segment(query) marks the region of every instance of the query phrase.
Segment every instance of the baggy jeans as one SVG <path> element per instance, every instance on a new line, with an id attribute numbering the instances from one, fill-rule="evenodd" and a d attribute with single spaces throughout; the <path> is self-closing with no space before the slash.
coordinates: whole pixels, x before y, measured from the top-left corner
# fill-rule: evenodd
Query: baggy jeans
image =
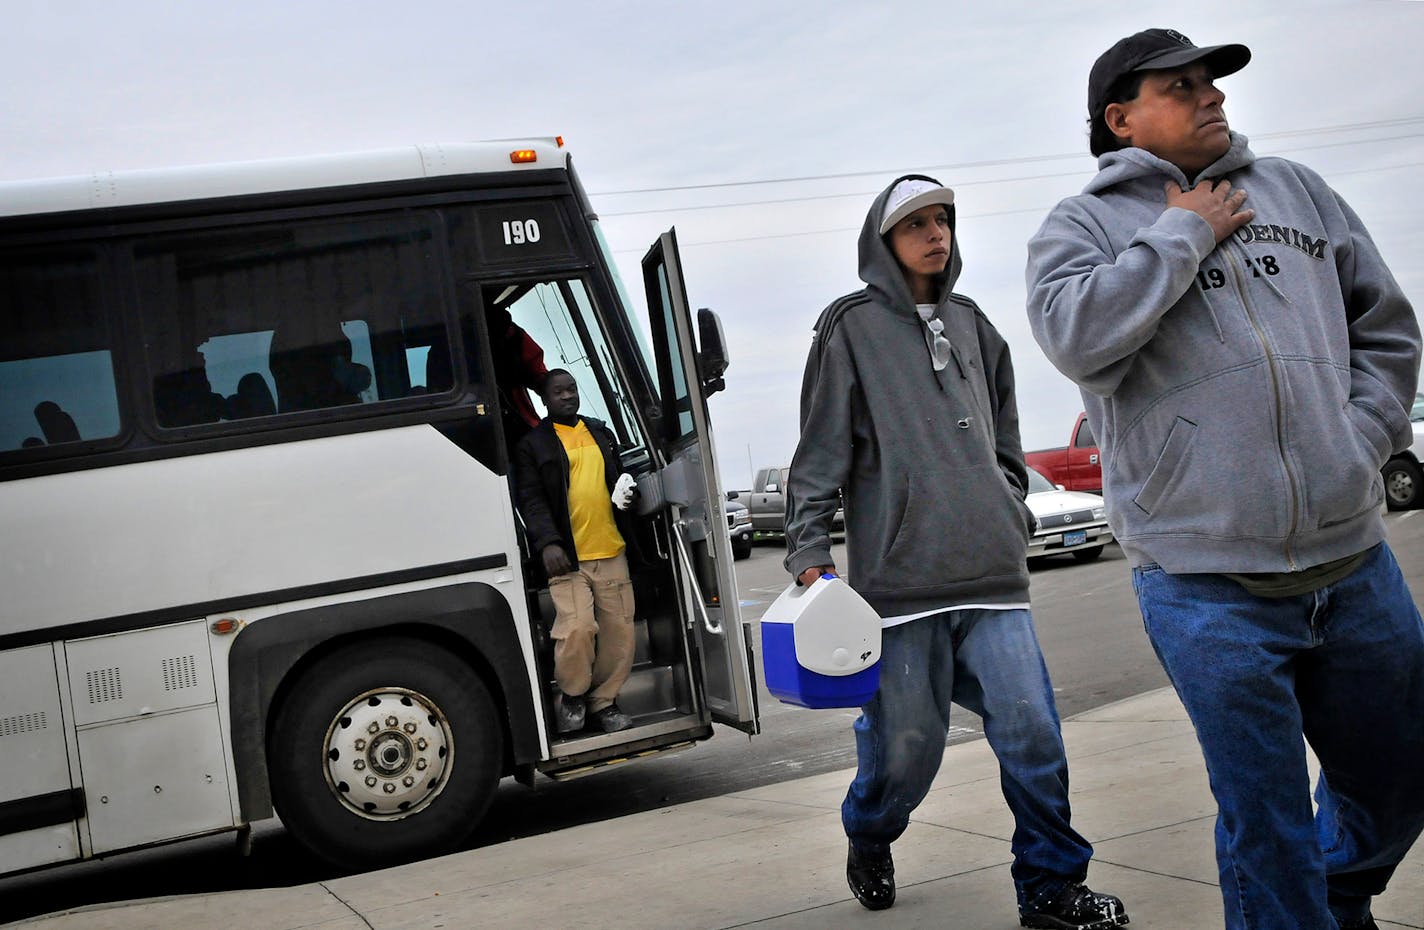
<path id="1" fill-rule="evenodd" d="M 854 724 L 859 769 L 842 806 L 843 828 L 856 849 L 883 853 L 906 830 L 911 813 L 924 798 L 942 761 L 953 701 L 983 717 L 986 737 L 1000 764 L 1001 789 L 1015 819 L 1012 874 L 1020 907 L 1033 905 L 1056 894 L 1067 882 L 1084 880 L 1093 848 L 1071 827 L 1067 767 L 1052 688 L 1028 610 L 963 610 L 947 611 L 884 629 L 879 690 Z"/>
<path id="2" fill-rule="evenodd" d="M 573 697 L 587 694 L 587 710 L 594 714 L 614 702 L 631 672 L 635 651 L 634 616 L 634 596 L 625 553 L 607 559 L 581 560 L 577 570 L 549 579 L 549 591 L 557 616 L 550 635 L 554 643 L 555 678 L 562 692 Z"/>
<path id="3" fill-rule="evenodd" d="M 1285 598 L 1258 598 L 1227 577 L 1210 574 L 1170 575 L 1154 564 L 1133 569 L 1134 584 L 1148 635 L 1194 725 L 1218 807 L 1216 848 L 1227 930 L 1335 930 L 1337 920 L 1357 920 L 1369 914 L 1369 898 L 1379 893 L 1424 827 L 1424 626 L 1390 548 L 1382 542 L 1349 577 L 1313 593 Z M 1312 815 L 1305 741 L 1322 764 L 1315 795 L 1319 811 Z"/>

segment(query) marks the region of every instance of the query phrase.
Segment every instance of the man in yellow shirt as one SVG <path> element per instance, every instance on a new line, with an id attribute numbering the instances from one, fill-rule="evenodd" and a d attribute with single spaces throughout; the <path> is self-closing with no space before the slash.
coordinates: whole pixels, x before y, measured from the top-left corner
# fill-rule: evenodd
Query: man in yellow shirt
<path id="1" fill-rule="evenodd" d="M 631 502 L 634 492 L 618 479 L 621 471 L 614 434 L 602 421 L 578 416 L 579 396 L 576 381 L 565 369 L 550 370 L 540 394 L 549 414 L 519 442 L 515 454 L 516 493 L 530 543 L 548 579 L 556 616 L 553 632 L 556 680 L 561 691 L 556 708 L 557 731 L 567 734 L 583 728 L 586 722 L 607 733 L 631 727 L 632 719 L 617 706 L 616 699 L 631 670 L 634 654 L 634 595 L 614 502 L 622 510 Z"/>

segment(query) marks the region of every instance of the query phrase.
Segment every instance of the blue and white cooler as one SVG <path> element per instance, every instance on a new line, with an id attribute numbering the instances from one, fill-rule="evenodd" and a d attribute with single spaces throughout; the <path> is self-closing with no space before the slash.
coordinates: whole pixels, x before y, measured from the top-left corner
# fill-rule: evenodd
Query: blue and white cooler
<path id="1" fill-rule="evenodd" d="M 790 585 L 767 610 L 761 620 L 764 679 L 770 693 L 783 702 L 810 708 L 858 707 L 868 702 L 878 690 L 882 619 L 845 581 L 834 575 L 824 575 L 809 586 Z"/>

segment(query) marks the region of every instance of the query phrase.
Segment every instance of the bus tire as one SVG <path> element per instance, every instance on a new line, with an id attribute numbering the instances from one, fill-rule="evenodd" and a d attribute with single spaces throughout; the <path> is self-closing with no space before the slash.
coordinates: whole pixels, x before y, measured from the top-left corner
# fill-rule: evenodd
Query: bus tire
<path id="1" fill-rule="evenodd" d="M 468 838 L 483 817 L 498 784 L 504 757 L 502 732 L 493 700 L 480 676 L 451 652 L 413 639 L 385 638 L 346 645 L 304 669 L 277 709 L 269 743 L 268 767 L 274 805 L 286 829 L 318 858 L 344 869 L 365 870 L 454 851 Z"/>

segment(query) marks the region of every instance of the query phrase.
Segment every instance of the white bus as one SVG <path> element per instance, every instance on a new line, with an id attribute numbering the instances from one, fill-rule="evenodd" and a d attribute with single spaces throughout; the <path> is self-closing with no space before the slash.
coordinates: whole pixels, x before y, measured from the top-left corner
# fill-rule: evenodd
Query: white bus
<path id="1" fill-rule="evenodd" d="M 274 816 L 314 854 L 347 868 L 367 868 L 456 849 L 477 826 L 501 778 L 567 777 L 707 739 L 716 723 L 758 730 L 748 633 L 741 623 L 705 395 L 720 387 L 726 356 L 714 314 L 690 315 L 671 231 L 642 260 L 651 338 L 642 337 L 592 210 L 559 139 L 414 147 L 365 153 L 0 184 L 0 874 L 227 830 Z M 558 735 L 552 724 L 551 605 L 532 574 L 511 492 L 511 405 L 521 386 L 508 381 L 504 313 L 580 384 L 584 413 L 609 423 L 643 492 L 636 539 L 637 665 L 619 700 L 635 725 L 624 732 Z"/>

